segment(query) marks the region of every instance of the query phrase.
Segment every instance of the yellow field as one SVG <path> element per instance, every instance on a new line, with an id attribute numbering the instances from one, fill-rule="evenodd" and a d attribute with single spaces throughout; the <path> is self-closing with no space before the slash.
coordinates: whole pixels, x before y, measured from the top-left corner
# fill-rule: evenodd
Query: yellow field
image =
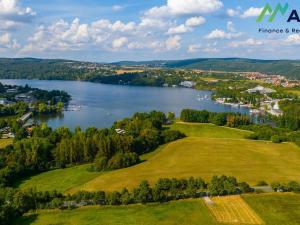
<path id="1" fill-rule="evenodd" d="M 248 204 L 239 196 L 227 196 L 225 197 L 215 197 L 211 199 L 211 201 L 207 200 L 205 201 L 207 206 L 216 220 L 216 221 L 220 223 L 241 224 L 263 224 L 262 220 Z"/>
<path id="2" fill-rule="evenodd" d="M 218 79 L 210 77 L 200 77 L 201 80 L 209 82 L 217 82 L 221 79 L 218 78 Z"/>
<path id="3" fill-rule="evenodd" d="M 115 72 L 119 75 L 129 73 L 140 73 L 145 71 L 143 70 L 116 70 Z"/>
<path id="4" fill-rule="evenodd" d="M 12 144 L 13 140 L 14 139 L 0 139 L 0 149 L 3 148 L 4 148 L 9 145 Z"/>
<path id="5" fill-rule="evenodd" d="M 300 96 L 300 90 L 294 89 L 289 89 L 288 92 L 295 94 L 298 94 L 296 95 Z"/>

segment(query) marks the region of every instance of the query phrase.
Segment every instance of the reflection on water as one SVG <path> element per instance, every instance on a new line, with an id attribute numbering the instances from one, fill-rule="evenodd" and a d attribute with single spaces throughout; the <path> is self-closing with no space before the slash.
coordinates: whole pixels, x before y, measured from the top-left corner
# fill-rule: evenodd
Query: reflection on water
<path id="1" fill-rule="evenodd" d="M 50 90 L 57 89 L 67 91 L 72 97 L 71 105 L 80 106 L 80 110 L 65 111 L 63 115 L 53 117 L 45 116 L 36 119 L 42 122 L 47 122 L 49 126 L 55 128 L 65 126 L 74 129 L 77 125 L 83 128 L 94 127 L 102 128 L 111 126 L 115 120 L 119 120 L 125 117 L 130 117 L 136 112 L 148 112 L 152 110 L 156 110 L 166 112 L 175 112 L 178 117 L 182 109 L 189 108 L 201 110 L 205 109 L 210 111 L 219 112 L 239 112 L 245 114 L 250 114 L 247 108 L 234 107 L 227 105 L 221 105 L 211 100 L 211 92 L 207 91 L 202 91 L 185 88 L 171 88 L 149 87 L 126 86 L 114 85 L 107 85 L 89 82 L 69 81 L 11 80 L 1 80 L 2 83 L 8 84 L 23 85 L 27 84 L 32 87 Z"/>

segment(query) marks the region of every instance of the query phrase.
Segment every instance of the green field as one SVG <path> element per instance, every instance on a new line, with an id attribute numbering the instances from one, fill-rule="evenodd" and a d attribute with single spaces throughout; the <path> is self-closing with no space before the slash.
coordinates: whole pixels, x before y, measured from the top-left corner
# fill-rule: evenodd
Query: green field
<path id="1" fill-rule="evenodd" d="M 225 223 L 217 223 L 210 211 L 202 199 L 195 199 L 193 200 L 183 200 L 160 204 L 137 205 L 121 206 L 106 206 L 102 207 L 98 206 L 85 207 L 73 210 L 67 210 L 63 211 L 57 210 L 39 210 L 37 215 L 32 215 L 28 214 L 15 222 L 15 225 L 87 225 L 96 225 L 100 224 L 109 225 L 220 225 Z M 242 195 L 242 197 L 255 213 L 263 220 L 263 224 L 270 225 L 295 225 L 299 224 L 300 218 L 300 195 L 288 193 L 274 193 L 272 194 L 256 194 Z M 233 202 L 225 201 L 229 208 L 237 206 Z M 225 214 L 237 213 L 236 215 L 241 216 L 238 211 L 229 211 Z M 238 225 L 242 224 L 235 222 L 225 224 Z"/>
<path id="2" fill-rule="evenodd" d="M 17 221 L 16 221 L 15 225 L 60 225 L 97 225 L 101 224 L 106 225 L 218 225 L 213 219 L 202 200 L 187 200 L 185 201 L 180 201 L 161 204 L 137 205 L 128 206 L 104 207 L 95 206 L 93 207 L 85 207 L 80 209 L 61 211 L 57 210 L 51 211 L 40 211 L 37 217 L 35 216 L 30 216 L 24 217 Z"/>
<path id="3" fill-rule="evenodd" d="M 286 194 L 274 194 L 252 195 L 247 195 L 243 196 L 244 200 L 252 207 L 261 218 L 265 221 L 266 225 L 300 225 L 300 194 L 284 193 Z"/>
<path id="4" fill-rule="evenodd" d="M 89 170 L 90 165 L 84 165 L 66 169 L 61 169 L 48 172 L 35 176 L 21 182 L 20 188 L 36 187 L 39 190 L 58 190 L 63 192 L 67 191 L 71 193 L 81 190 L 95 191 L 102 190 L 119 190 L 125 187 L 132 188 L 136 186 L 143 180 L 148 180 L 153 184 L 158 178 L 167 177 L 186 178 L 192 176 L 197 177 L 201 177 L 209 181 L 213 175 L 231 175 L 237 177 L 239 180 L 248 182 L 252 185 L 263 180 L 269 183 L 275 181 L 288 181 L 293 180 L 300 181 L 300 148 L 291 143 L 276 144 L 264 141 L 256 141 L 241 139 L 249 132 L 206 124 L 188 124 L 179 123 L 172 125 L 172 129 L 179 129 L 185 133 L 190 137 L 170 143 L 160 147 L 155 151 L 141 157 L 145 162 L 128 168 L 102 173 L 93 172 Z"/>
<path id="5" fill-rule="evenodd" d="M 4 148 L 9 145 L 13 143 L 13 139 L 0 139 L 0 149 L 3 148 Z"/>
<path id="6" fill-rule="evenodd" d="M 90 165 L 82 165 L 74 167 L 65 169 L 60 169 L 47 172 L 31 177 L 16 184 L 15 186 L 18 186 L 23 189 L 27 189 L 35 186 L 38 190 L 46 191 L 45 190 L 56 190 L 64 192 L 71 188 L 75 188 L 85 183 L 98 176 L 100 173 L 93 172 L 89 171 Z M 223 127 L 219 127 L 211 124 L 197 124 L 177 123 L 173 125 L 172 124 L 171 129 L 176 129 L 180 130 L 189 136 L 204 137 L 212 137 L 235 138 L 242 138 L 249 132 L 240 130 Z M 141 156 L 141 160 L 146 161 L 153 157 L 162 151 L 167 145 L 162 145 L 157 150 Z"/>
<path id="7" fill-rule="evenodd" d="M 214 175 L 220 175 L 222 174 L 235 176 L 242 181 L 246 181 L 253 185 L 262 180 L 269 182 L 276 181 L 288 181 L 293 180 L 300 181 L 300 154 L 299 147 L 291 143 L 275 144 L 270 142 L 236 139 L 224 139 L 204 138 L 190 137 L 168 144 L 165 148 L 145 162 L 131 167 L 113 171 L 101 175 L 79 187 L 69 190 L 72 192 L 83 189 L 88 191 L 103 190 L 119 190 L 124 187 L 131 188 L 138 185 L 143 180 L 147 180 L 153 183 L 159 178 L 164 177 L 175 177 L 180 178 L 192 176 L 197 177 L 201 177 L 208 180 Z"/>
<path id="8" fill-rule="evenodd" d="M 64 169 L 60 169 L 42 173 L 40 174 L 21 181 L 14 186 L 24 189 L 32 188 L 34 187 L 41 191 L 57 190 L 58 191 L 63 192 L 67 191 L 70 187 L 74 187 L 85 183 L 102 173 L 91 171 L 91 164 L 85 164 L 87 165 L 82 165 Z"/>
<path id="9" fill-rule="evenodd" d="M 242 130 L 225 127 L 215 125 L 211 124 L 203 124 L 178 122 L 170 126 L 171 129 L 178 130 L 184 133 L 188 136 L 193 137 L 199 137 L 220 138 L 227 138 L 242 139 L 251 134 L 251 132 Z"/>

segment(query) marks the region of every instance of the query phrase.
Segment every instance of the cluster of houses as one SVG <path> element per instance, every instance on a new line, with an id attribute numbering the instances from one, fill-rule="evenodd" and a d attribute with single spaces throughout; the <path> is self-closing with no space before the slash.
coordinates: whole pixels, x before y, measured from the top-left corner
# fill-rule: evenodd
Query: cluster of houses
<path id="1" fill-rule="evenodd" d="M 260 104 L 260 112 L 262 111 L 266 111 L 272 115 L 277 116 L 281 116 L 283 113 L 279 106 L 279 100 L 268 97 L 267 94 L 273 93 L 276 92 L 275 90 L 258 85 L 260 86 L 250 89 L 247 90 L 248 93 L 255 93 L 259 92 L 261 94 L 265 95 L 265 100 L 263 100 Z M 252 113 L 256 113 L 258 111 L 251 111 Z"/>
<path id="2" fill-rule="evenodd" d="M 0 105 L 9 106 L 17 102 L 21 101 L 29 104 L 35 101 L 34 97 L 32 95 L 32 91 L 26 92 L 28 93 L 23 93 L 17 94 L 19 90 L 17 89 L 19 88 L 10 88 L 6 90 L 7 95 L 16 94 L 13 98 L 11 96 L 9 101 L 7 98 L 0 98 Z"/>
<path id="3" fill-rule="evenodd" d="M 191 81 L 184 81 L 180 83 L 179 86 L 187 88 L 191 88 L 195 87 L 196 83 L 197 82 Z M 163 87 L 171 87 L 169 86 L 174 87 L 178 87 L 178 85 L 170 85 L 167 83 L 163 84 Z"/>
<path id="4" fill-rule="evenodd" d="M 30 123 L 32 122 L 27 122 L 31 117 L 32 116 L 32 112 L 29 112 L 24 115 L 17 120 L 19 123 L 23 125 L 23 128 L 25 128 L 28 135 L 30 137 L 32 133 L 33 129 L 35 125 L 36 124 Z M 15 138 L 15 134 L 12 130 L 11 127 L 8 126 L 1 129 L 0 130 L 0 134 L 2 139 L 6 139 Z"/>
<path id="5" fill-rule="evenodd" d="M 260 108 L 258 109 L 251 109 L 250 112 L 252 114 L 257 114 L 265 112 L 275 116 L 281 116 L 283 113 L 279 106 L 279 100 L 270 98 L 267 94 L 273 93 L 276 92 L 275 90 L 261 86 L 260 85 L 256 87 L 245 91 L 246 92 L 250 94 L 259 93 L 265 96 L 265 97 L 260 103 Z M 238 103 L 230 103 L 231 98 L 217 98 L 216 100 L 218 103 L 235 106 L 253 108 L 253 105 L 249 103 L 250 104 L 246 104 L 242 102 Z"/>
<path id="6" fill-rule="evenodd" d="M 246 73 L 241 73 L 241 76 L 246 78 L 250 80 L 261 81 L 278 86 L 281 86 L 291 88 L 295 87 L 300 86 L 300 81 L 298 80 L 290 80 L 285 77 L 281 75 L 271 75 L 265 74 L 258 72 L 244 72 Z"/>
<path id="7" fill-rule="evenodd" d="M 15 138 L 15 135 L 12 131 L 10 127 L 5 127 L 1 129 L 0 128 L 0 132 L 2 135 L 2 139 L 6 139 Z"/>

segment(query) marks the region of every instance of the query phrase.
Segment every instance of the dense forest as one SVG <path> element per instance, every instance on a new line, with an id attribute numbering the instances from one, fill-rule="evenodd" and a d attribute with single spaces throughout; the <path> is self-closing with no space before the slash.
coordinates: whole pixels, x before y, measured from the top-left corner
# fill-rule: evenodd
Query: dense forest
<path id="1" fill-rule="evenodd" d="M 110 71 L 95 67 L 93 63 L 87 63 L 74 61 L 70 60 L 42 59 L 24 58 L 14 59 L 2 58 L 0 61 L 0 79 L 29 79 L 52 80 L 89 80 L 90 75 L 96 76 L 101 75 L 99 76 L 111 74 Z"/>

